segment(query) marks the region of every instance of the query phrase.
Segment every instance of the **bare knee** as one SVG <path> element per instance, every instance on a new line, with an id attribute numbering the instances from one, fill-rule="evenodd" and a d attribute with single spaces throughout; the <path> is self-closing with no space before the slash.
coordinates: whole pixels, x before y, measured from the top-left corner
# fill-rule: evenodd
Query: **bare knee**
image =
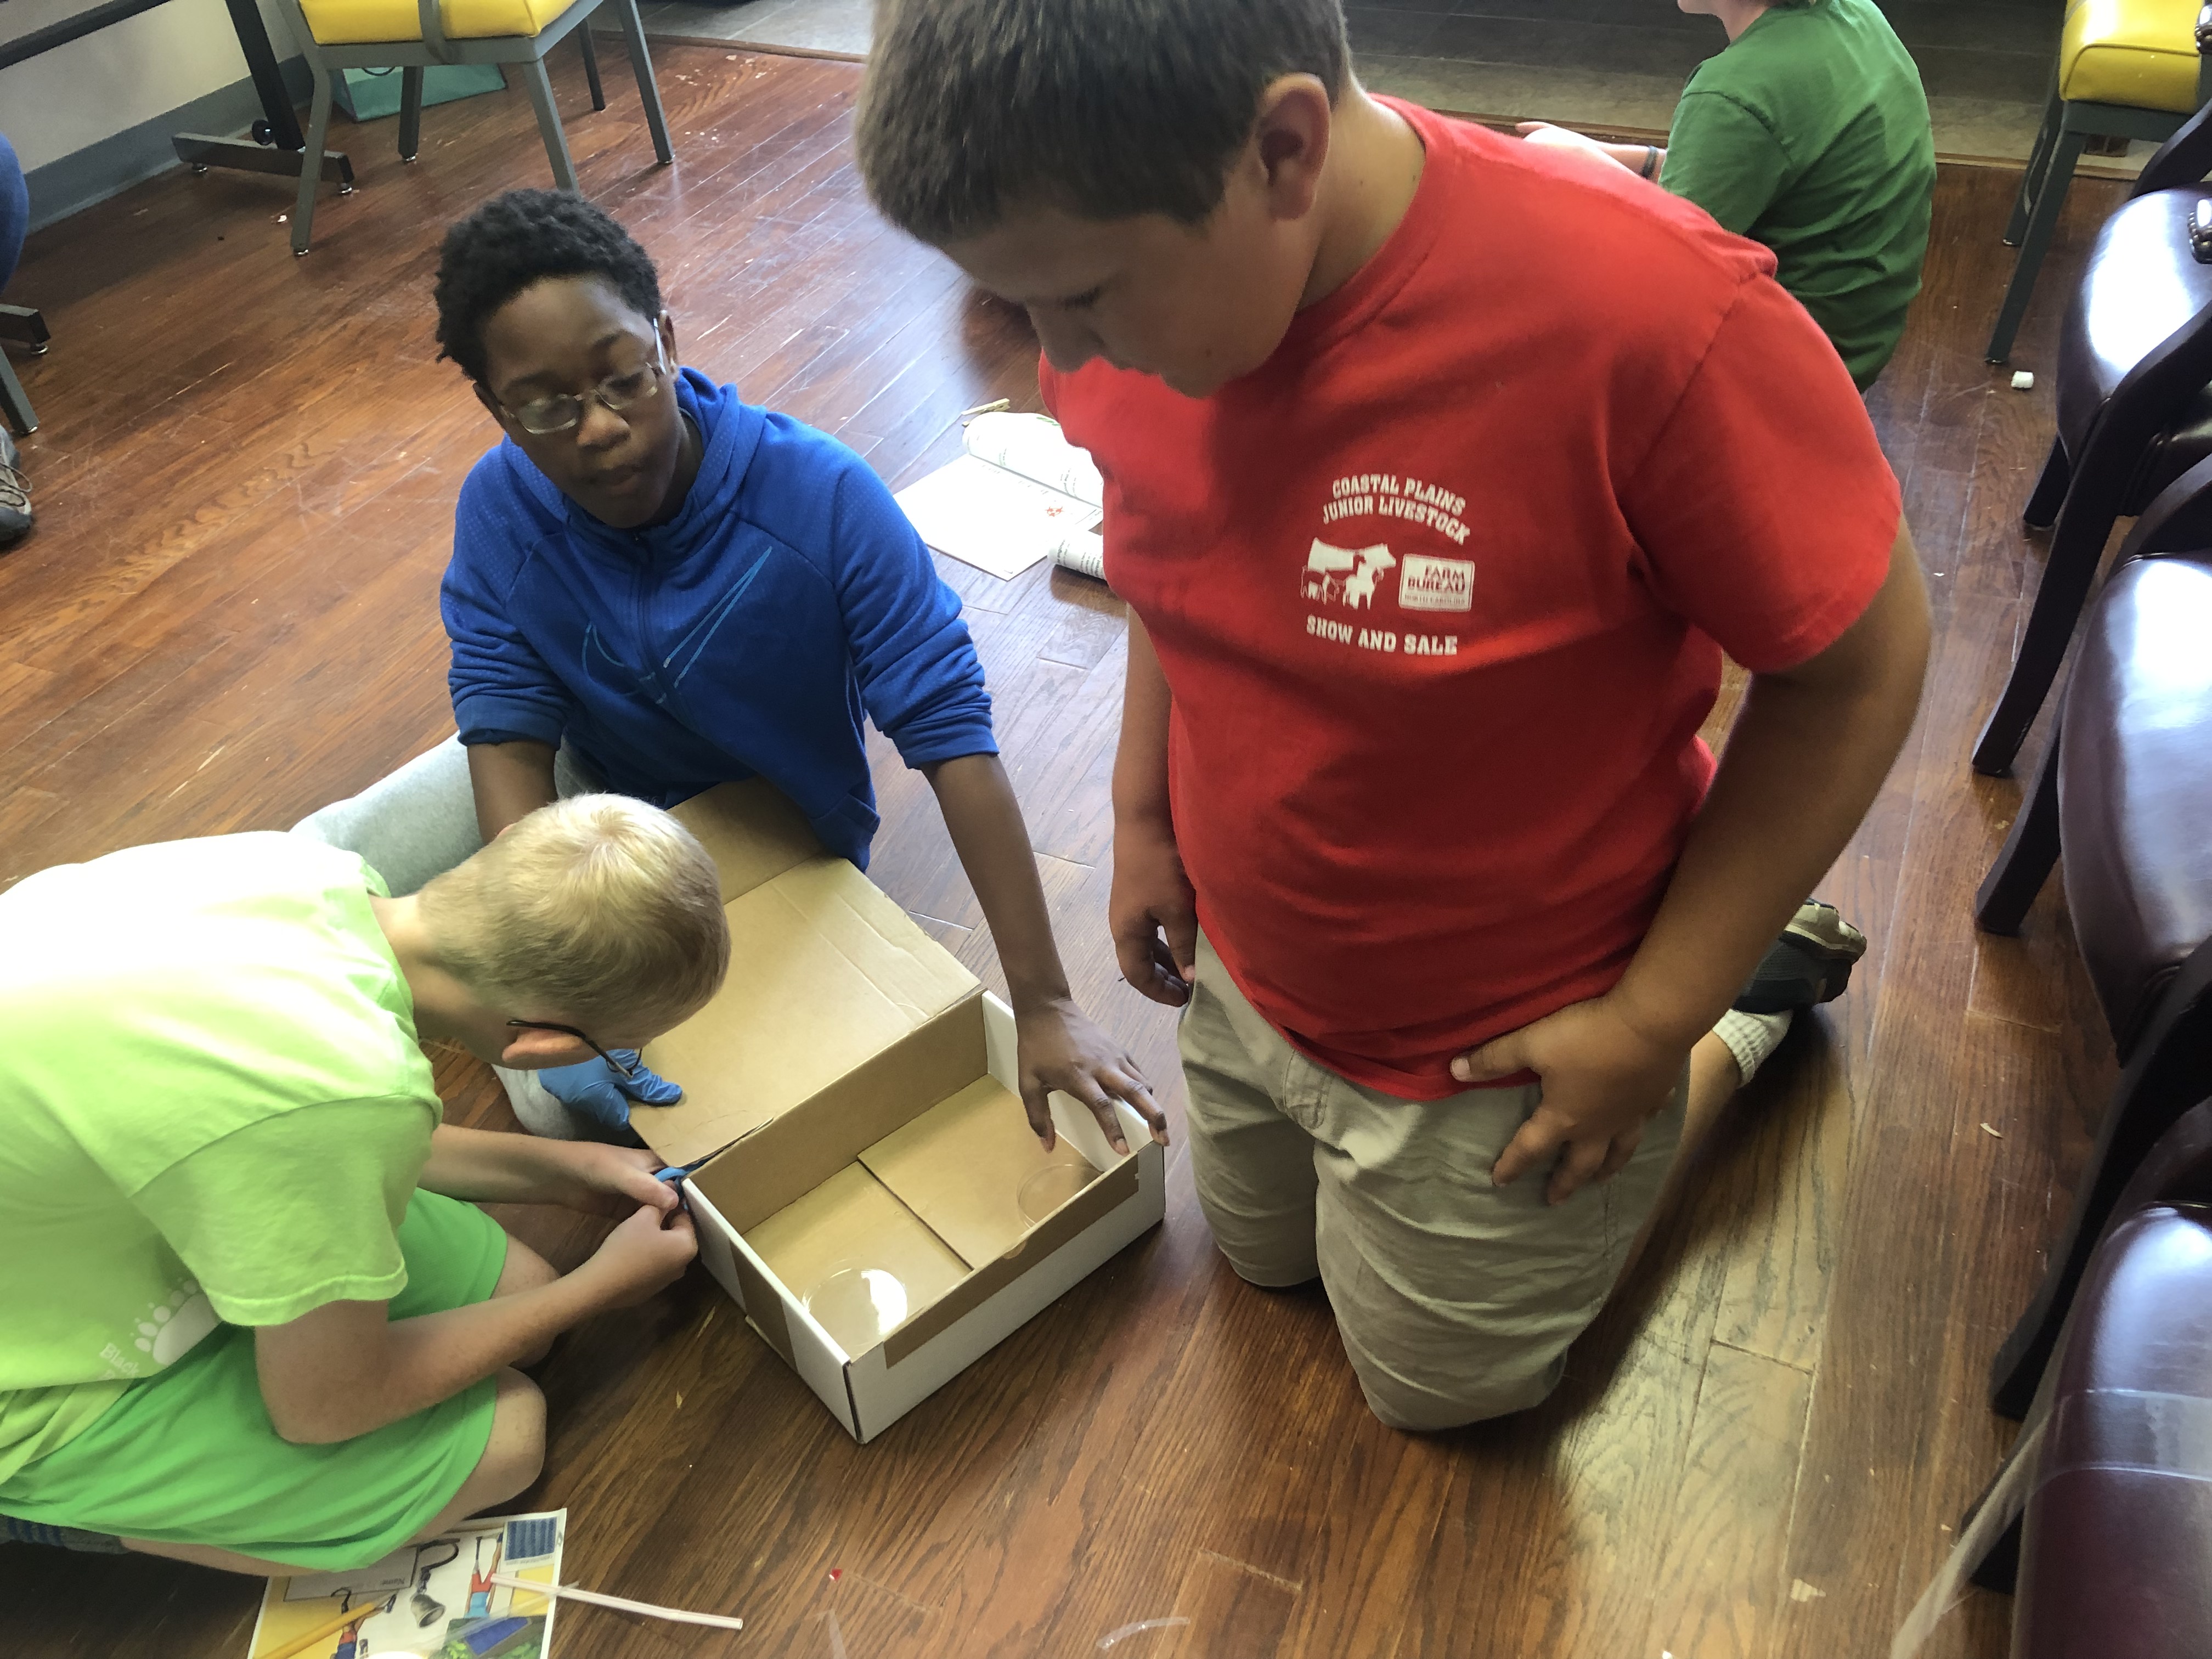
<path id="1" fill-rule="evenodd" d="M 544 1395 L 536 1384 L 518 1370 L 507 1368 L 497 1375 L 492 1432 L 471 1480 L 480 1478 L 497 1491 L 483 1501 L 489 1504 L 513 1497 L 535 1483 L 543 1471 L 545 1449 L 546 1413 Z"/>
<path id="2" fill-rule="evenodd" d="M 484 1450 L 469 1476 L 439 1515 L 417 1534 L 417 1540 L 433 1537 L 461 1519 L 516 1496 L 535 1483 L 542 1471 L 545 1448 L 545 1412 L 544 1397 L 533 1382 L 511 1368 L 496 1374 L 493 1422 Z"/>
<path id="3" fill-rule="evenodd" d="M 560 1276 L 557 1271 L 540 1255 L 520 1240 L 509 1236 L 506 1243 L 506 1252 L 500 1276 L 491 1293 L 494 1297 L 513 1295 L 549 1285 Z"/>
<path id="4" fill-rule="evenodd" d="M 495 1298 L 520 1293 L 550 1284 L 560 1276 L 556 1270 L 527 1245 L 510 1236 L 507 1241 L 507 1249 L 501 1273 L 491 1294 Z M 550 1337 L 547 1341 L 516 1361 L 520 1367 L 534 1367 L 546 1358 L 552 1346 Z"/>

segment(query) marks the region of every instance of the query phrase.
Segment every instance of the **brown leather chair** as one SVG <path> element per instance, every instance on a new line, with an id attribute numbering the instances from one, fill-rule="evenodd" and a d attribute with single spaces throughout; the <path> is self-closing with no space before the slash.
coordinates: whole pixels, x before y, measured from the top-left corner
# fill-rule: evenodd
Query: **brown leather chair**
<path id="1" fill-rule="evenodd" d="M 1991 1374 L 1991 1402 L 1999 1412 L 2018 1417 L 2032 1399 L 2094 1241 L 2132 1172 L 2182 1110 L 2212 1091 L 2212 460 L 2202 461 L 2167 488 L 2138 520 L 2091 612 L 2049 752 L 1977 900 L 1978 921 L 1991 933 L 2014 933 L 2063 848 L 2066 897 L 2078 941 L 2124 1069 L 2072 1212 L 2040 1289 L 1998 1355 Z"/>
<path id="2" fill-rule="evenodd" d="M 2014 1594 L 2011 1659 L 2200 1659 L 2212 1652 L 2212 1100 L 2192 1109 L 2157 1143 L 2123 1196 L 2083 1279 L 2060 1355 L 2005 1463 L 1967 1519 L 1952 1557 L 1897 1638 L 1892 1659 L 1908 1659 L 1962 1591 L 1965 1581 Z"/>
<path id="3" fill-rule="evenodd" d="M 2191 234 L 2198 204 L 2212 198 L 2197 182 L 2212 172 L 2212 104 L 2191 118 L 2148 162 L 2130 197 L 2101 228 L 2063 322 L 2057 373 L 2057 435 L 2022 517 L 2031 529 L 2052 529 L 2041 580 L 2011 675 L 1974 748 L 1973 767 L 1993 776 L 2007 773 L 2059 668 L 2116 520 L 2139 513 L 2166 485 L 2212 452 L 2212 246 Z"/>

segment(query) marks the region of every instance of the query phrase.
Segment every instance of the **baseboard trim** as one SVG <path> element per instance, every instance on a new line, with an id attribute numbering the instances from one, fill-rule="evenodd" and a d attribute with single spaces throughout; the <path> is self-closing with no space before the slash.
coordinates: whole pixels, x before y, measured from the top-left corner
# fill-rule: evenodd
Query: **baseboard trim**
<path id="1" fill-rule="evenodd" d="M 202 131 L 221 136 L 242 132 L 264 114 L 251 79 L 242 79 L 28 172 L 32 231 L 41 229 L 112 196 L 144 179 L 179 165 L 169 139 L 178 131 Z M 312 93 L 311 74 L 303 58 L 295 55 L 281 64 L 287 86 L 296 105 L 307 102 Z"/>

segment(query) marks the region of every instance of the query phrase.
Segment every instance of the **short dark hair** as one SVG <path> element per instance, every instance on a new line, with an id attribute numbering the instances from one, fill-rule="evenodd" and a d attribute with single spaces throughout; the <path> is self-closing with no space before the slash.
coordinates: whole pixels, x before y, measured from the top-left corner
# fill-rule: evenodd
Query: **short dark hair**
<path id="1" fill-rule="evenodd" d="M 864 180 L 878 207 L 921 240 L 940 245 L 990 230 L 1018 208 L 1049 205 L 1098 222 L 1157 212 L 1188 225 L 1202 222 L 1222 200 L 1229 165 L 1250 137 L 1264 88 L 1284 74 L 1311 73 L 1336 97 L 1347 81 L 1348 58 L 1340 0 L 883 0 L 858 113 L 855 140 Z"/>
<path id="2" fill-rule="evenodd" d="M 492 315 L 525 289 L 546 277 L 589 276 L 603 277 L 639 315 L 657 322 L 663 308 L 657 271 L 648 254 L 611 215 L 574 192 L 522 188 L 495 196 L 450 227 L 444 237 L 436 280 L 437 337 L 441 354 L 480 383 L 488 374 L 482 331 Z"/>

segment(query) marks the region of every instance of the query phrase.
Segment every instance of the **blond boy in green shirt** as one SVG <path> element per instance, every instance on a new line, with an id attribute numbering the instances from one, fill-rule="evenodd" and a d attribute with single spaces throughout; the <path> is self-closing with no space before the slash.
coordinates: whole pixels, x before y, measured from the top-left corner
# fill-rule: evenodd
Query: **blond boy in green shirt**
<path id="1" fill-rule="evenodd" d="M 0 1276 L 0 1518 L 121 1540 L 127 1548 L 248 1572 L 355 1567 L 521 1490 L 536 1478 L 544 1445 L 544 1400 L 519 1370 L 560 1331 L 595 1312 L 638 1301 L 679 1273 L 696 1251 L 690 1224 L 648 1152 L 445 1127 L 422 1042 L 447 1039 L 508 1067 L 571 1064 L 603 1046 L 637 1048 L 701 1006 L 722 980 L 729 945 L 714 865 L 693 837 L 665 812 L 627 798 L 596 795 L 549 805 L 417 894 L 395 900 L 359 857 L 301 836 L 254 833 L 143 847 L 31 876 L 0 897 L 0 1258 L 19 1269 Z M 625 1218 L 586 1263 L 561 1276 L 469 1200 L 553 1203 Z"/>

